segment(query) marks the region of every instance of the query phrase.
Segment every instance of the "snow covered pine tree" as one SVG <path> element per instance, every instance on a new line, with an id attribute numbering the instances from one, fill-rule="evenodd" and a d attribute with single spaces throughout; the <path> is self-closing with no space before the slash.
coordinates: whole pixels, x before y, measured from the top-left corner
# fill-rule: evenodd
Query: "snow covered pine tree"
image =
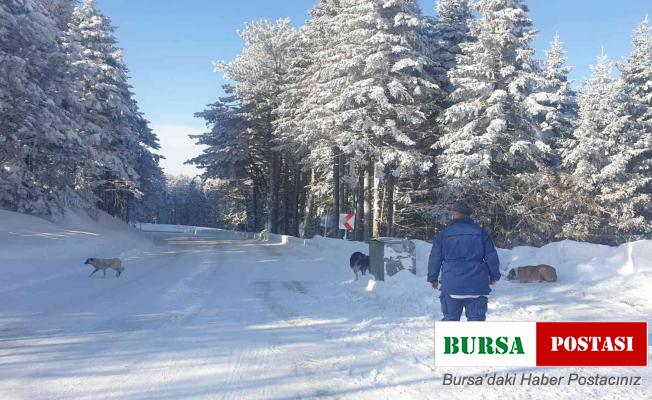
<path id="1" fill-rule="evenodd" d="M 604 52 L 598 58 L 597 64 L 592 67 L 593 76 L 586 80 L 580 91 L 579 100 L 580 118 L 573 139 L 569 141 L 567 149 L 564 154 L 564 163 L 583 183 L 582 190 L 596 197 L 601 209 L 591 226 L 586 226 L 586 222 L 581 220 L 574 221 L 575 230 L 585 231 L 590 239 L 611 243 L 638 238 L 649 230 L 649 222 L 642 216 L 642 210 L 649 202 L 649 196 L 644 190 L 650 179 L 649 170 L 649 129 L 640 117 L 645 113 L 644 106 L 634 98 L 632 88 L 626 84 L 624 79 L 615 78 L 612 73 L 613 64 Z"/>
<path id="2" fill-rule="evenodd" d="M 93 191 L 99 198 L 99 208 L 128 220 L 129 206 L 135 196 L 142 196 L 141 183 L 153 190 L 160 190 L 162 178 L 158 165 L 158 157 L 151 152 L 158 148 L 157 138 L 149 128 L 138 108 L 127 79 L 128 70 L 123 61 L 122 51 L 118 48 L 111 23 L 97 8 L 94 0 L 86 0 L 73 11 L 63 43 L 70 55 L 76 81 L 77 94 L 84 107 L 84 123 L 81 132 L 83 142 L 90 152 L 87 163 L 81 168 L 79 185 Z M 147 175 L 142 183 L 136 168 Z"/>
<path id="3" fill-rule="evenodd" d="M 75 196 L 75 166 L 86 154 L 78 134 L 79 122 L 77 116 L 80 107 L 72 91 L 73 85 L 65 53 L 57 41 L 62 33 L 58 25 L 65 15 L 53 16 L 40 0 L 7 0 L 0 3 L 0 88 L 0 207 L 21 212 L 40 214 L 55 214 L 61 212 Z"/>
<path id="4" fill-rule="evenodd" d="M 442 205 L 464 197 L 477 206 L 479 220 L 493 227 L 495 237 L 503 243 L 512 235 L 529 231 L 514 229 L 522 220 L 523 215 L 518 207 L 521 195 L 512 189 L 518 187 L 517 178 L 547 170 L 551 162 L 551 149 L 542 140 L 539 127 L 525 101 L 535 88 L 536 74 L 531 45 L 535 32 L 530 29 L 532 22 L 527 14 L 527 7 L 519 0 L 480 0 L 475 6 L 482 16 L 470 22 L 471 41 L 461 44 L 462 53 L 458 56 L 456 67 L 448 74 L 455 88 L 450 97 L 451 105 L 445 112 L 442 119 L 446 131 L 437 145 L 442 151 L 436 163 L 442 183 L 439 193 Z"/>

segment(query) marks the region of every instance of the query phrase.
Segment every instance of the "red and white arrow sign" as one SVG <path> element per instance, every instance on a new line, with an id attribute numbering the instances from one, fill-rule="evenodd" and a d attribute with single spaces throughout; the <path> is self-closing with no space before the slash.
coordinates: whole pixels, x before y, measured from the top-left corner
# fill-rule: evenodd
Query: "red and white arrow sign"
<path id="1" fill-rule="evenodd" d="M 354 229 L 355 223 L 355 214 L 351 213 L 347 214 L 340 214 L 340 219 L 339 217 L 340 224 L 339 228 L 347 231 L 351 231 Z"/>

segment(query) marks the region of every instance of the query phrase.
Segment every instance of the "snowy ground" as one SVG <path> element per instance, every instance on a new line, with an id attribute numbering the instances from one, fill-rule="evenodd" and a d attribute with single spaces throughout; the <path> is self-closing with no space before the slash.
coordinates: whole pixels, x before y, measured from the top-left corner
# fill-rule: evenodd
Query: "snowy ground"
<path id="1" fill-rule="evenodd" d="M 347 258 L 353 250 L 366 250 L 361 244 L 319 238 L 308 241 L 274 236 L 265 243 L 242 234 L 201 228 L 144 226 L 161 232 L 142 233 L 103 216 L 101 226 L 74 214 L 58 226 L 36 218 L 0 211 L 0 399 L 299 399 L 322 398 L 345 399 L 607 398 L 634 399 L 651 398 L 652 374 L 650 368 L 544 369 L 549 374 L 566 374 L 573 371 L 589 374 L 643 376 L 643 387 L 451 387 L 440 384 L 444 371 L 462 375 L 501 371 L 522 372 L 527 369 L 433 368 L 433 321 L 441 318 L 437 299 L 424 280 L 427 243 L 418 242 L 418 275 L 403 272 L 383 283 L 352 281 Z M 552 244 L 540 249 L 520 248 L 500 252 L 503 267 L 546 262 L 558 267 L 559 284 L 519 284 L 500 282 L 490 300 L 490 320 L 629 320 L 650 321 L 652 316 L 652 241 L 643 241 L 615 248 L 566 242 Z M 118 280 L 110 272 L 105 279 L 99 273 L 88 279 L 91 269 L 82 264 L 86 257 L 122 257 L 127 269 Z"/>

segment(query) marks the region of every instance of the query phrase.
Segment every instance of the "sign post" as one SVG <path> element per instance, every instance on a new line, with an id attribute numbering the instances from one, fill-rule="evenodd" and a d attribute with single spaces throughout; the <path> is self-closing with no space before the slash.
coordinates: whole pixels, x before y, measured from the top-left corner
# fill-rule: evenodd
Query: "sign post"
<path id="1" fill-rule="evenodd" d="M 339 229 L 341 229 L 345 230 L 345 235 L 344 239 L 348 241 L 348 233 L 352 231 L 354 231 L 353 230 L 355 226 L 355 214 L 353 213 L 349 213 L 347 214 L 340 214 L 339 223 L 340 221 Z"/>
<path id="2" fill-rule="evenodd" d="M 323 227 L 323 236 L 327 238 L 327 233 L 328 229 L 332 227 L 333 221 L 334 218 L 330 214 L 326 214 L 321 216 L 320 222 L 320 226 Z"/>

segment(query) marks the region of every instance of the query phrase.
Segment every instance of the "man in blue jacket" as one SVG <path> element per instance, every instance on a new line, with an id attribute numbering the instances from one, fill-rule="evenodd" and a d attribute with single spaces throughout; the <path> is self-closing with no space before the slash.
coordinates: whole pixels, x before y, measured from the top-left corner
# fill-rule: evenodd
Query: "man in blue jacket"
<path id="1" fill-rule="evenodd" d="M 428 264 L 428 281 L 435 290 L 439 289 L 441 271 L 441 288 L 440 299 L 444 321 L 459 321 L 464 308 L 467 321 L 482 321 L 486 320 L 487 302 L 487 296 L 491 291 L 490 286 L 500 279 L 499 262 L 498 256 L 490 235 L 470 218 L 473 211 L 466 203 L 455 203 L 451 209 L 452 222 L 448 227 L 438 234 L 434 241 Z"/>

